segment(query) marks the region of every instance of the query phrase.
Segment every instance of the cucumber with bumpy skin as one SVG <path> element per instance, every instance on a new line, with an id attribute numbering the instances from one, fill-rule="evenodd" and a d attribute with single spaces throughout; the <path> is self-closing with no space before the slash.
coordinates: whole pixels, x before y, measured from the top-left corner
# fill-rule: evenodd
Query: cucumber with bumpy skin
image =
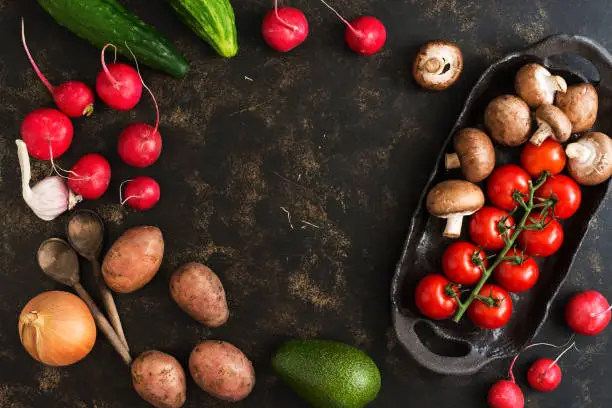
<path id="1" fill-rule="evenodd" d="M 168 0 L 170 4 L 179 15 L 182 21 L 194 31 L 199 36 L 211 45 L 216 51 L 220 55 L 227 58 L 232 57 L 238 52 L 237 36 L 237 32 L 234 13 L 229 0 Z"/>
<path id="2" fill-rule="evenodd" d="M 67 28 L 78 36 L 101 48 L 108 43 L 113 43 L 121 54 L 131 59 L 131 55 L 125 44 L 127 43 L 139 61 L 152 68 L 160 70 L 179 78 L 185 76 L 189 69 L 188 62 L 165 37 L 141 20 L 134 14 L 127 10 L 115 0 L 38 0 L 39 4 L 61 25 Z"/>

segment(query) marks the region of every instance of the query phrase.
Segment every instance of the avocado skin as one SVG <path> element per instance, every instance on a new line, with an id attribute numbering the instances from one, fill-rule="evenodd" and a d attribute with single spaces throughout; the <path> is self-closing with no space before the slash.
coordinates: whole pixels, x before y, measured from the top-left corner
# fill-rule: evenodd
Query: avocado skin
<path id="1" fill-rule="evenodd" d="M 380 372 L 372 359 L 361 350 L 343 343 L 329 340 L 291 340 L 284 343 L 276 352 L 272 360 L 272 366 L 277 375 L 301 397 L 315 408 L 359 408 L 374 400 L 378 394 L 381 384 Z"/>

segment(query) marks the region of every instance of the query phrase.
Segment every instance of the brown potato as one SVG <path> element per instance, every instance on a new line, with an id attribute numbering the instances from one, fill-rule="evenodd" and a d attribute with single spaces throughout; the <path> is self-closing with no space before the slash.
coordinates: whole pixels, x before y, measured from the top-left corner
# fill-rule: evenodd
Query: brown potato
<path id="1" fill-rule="evenodd" d="M 134 361 L 131 368 L 133 387 L 140 396 L 156 408 L 177 408 L 182 407 L 186 400 L 186 378 L 184 370 L 178 361 L 170 355 L 156 350 L 151 350 L 143 353 L 138 357 Z"/>
<path id="2" fill-rule="evenodd" d="M 170 292 L 172 297 L 181 308 L 192 317 L 201 323 L 209 327 L 217 327 L 223 324 L 228 320 L 229 312 L 226 300 L 225 292 L 221 282 L 216 274 L 209 268 L 199 263 L 192 262 L 186 264 L 174 272 L 170 281 Z"/>
<path id="3" fill-rule="evenodd" d="M 248 397 L 255 384 L 255 373 L 252 364 L 240 350 L 231 344 L 223 341 L 206 341 L 197 345 L 191 353 L 189 361 L 189 370 L 194 380 L 203 390 L 220 399 L 230 401 L 238 401 Z"/>
<path id="4" fill-rule="evenodd" d="M 141 288 L 153 278 L 161 265 L 164 249 L 164 243 L 161 231 L 157 227 L 147 226 L 141 226 L 132 228 L 123 233 L 114 243 L 104 258 L 102 266 L 102 272 L 105 282 L 112 290 L 122 293 L 129 293 Z"/>

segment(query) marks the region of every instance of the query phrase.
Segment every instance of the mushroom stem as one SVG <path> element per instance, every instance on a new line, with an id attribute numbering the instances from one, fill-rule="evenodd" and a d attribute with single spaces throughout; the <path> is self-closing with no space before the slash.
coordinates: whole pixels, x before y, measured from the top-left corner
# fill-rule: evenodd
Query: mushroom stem
<path id="1" fill-rule="evenodd" d="M 448 169 L 453 169 L 460 168 L 461 166 L 460 160 L 458 154 L 456 153 L 450 153 L 445 155 L 445 168 Z"/>
<path id="2" fill-rule="evenodd" d="M 547 77 L 549 84 L 550 89 L 564 93 L 567 92 L 567 84 L 563 77 L 559 76 L 549 76 L 551 77 Z"/>
<path id="3" fill-rule="evenodd" d="M 553 128 L 547 123 L 542 121 L 538 121 L 538 129 L 534 133 L 530 139 L 531 143 L 539 147 L 547 138 L 554 136 Z"/>
<path id="4" fill-rule="evenodd" d="M 594 157 L 597 153 L 593 145 L 585 143 L 575 142 L 567 145 L 566 150 L 566 155 L 571 159 L 575 159 L 582 163 L 585 163 L 593 160 Z"/>
<path id="5" fill-rule="evenodd" d="M 427 72 L 433 74 L 439 74 L 443 71 L 445 66 L 445 62 L 444 58 L 436 57 L 432 57 L 428 59 L 423 63 L 422 68 L 423 69 Z"/>
<path id="6" fill-rule="evenodd" d="M 454 215 L 450 215 L 447 219 L 446 225 L 443 234 L 444 237 L 455 239 L 459 237 L 461 232 L 462 226 L 463 214 L 456 214 Z"/>

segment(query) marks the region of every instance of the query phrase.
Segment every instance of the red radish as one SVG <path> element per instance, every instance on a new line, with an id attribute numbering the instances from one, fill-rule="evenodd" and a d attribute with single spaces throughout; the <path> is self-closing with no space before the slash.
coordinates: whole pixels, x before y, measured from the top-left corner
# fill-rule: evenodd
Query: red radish
<path id="1" fill-rule="evenodd" d="M 94 109 L 94 94 L 90 87 L 84 83 L 79 81 L 68 81 L 58 86 L 53 86 L 42 73 L 35 62 L 28 48 L 25 37 L 24 19 L 21 19 L 21 32 L 23 45 L 28 58 L 33 68 L 37 75 L 52 95 L 56 104 L 60 110 L 69 116 L 73 117 L 90 116 Z"/>
<path id="2" fill-rule="evenodd" d="M 487 401 L 490 408 L 524 408 L 524 396 L 520 388 L 514 381 L 504 380 L 499 380 L 489 389 Z"/>
<path id="3" fill-rule="evenodd" d="M 121 204 L 126 204 L 133 208 L 140 210 L 146 210 L 151 208 L 160 200 L 160 188 L 158 183 L 153 178 L 141 176 L 126 182 L 125 192 L 126 198 L 122 199 L 121 192 L 120 190 L 120 196 Z"/>
<path id="4" fill-rule="evenodd" d="M 605 297 L 598 292 L 594 291 L 586 291 L 577 294 L 571 298 L 566 307 L 565 312 L 565 319 L 571 330 L 578 334 L 589 336 L 593 336 L 598 334 L 606 328 L 610 321 L 612 316 L 611 307 Z"/>
<path id="5" fill-rule="evenodd" d="M 371 16 L 362 16 L 355 19 L 349 23 L 343 16 L 327 3 L 323 0 L 319 0 L 338 16 L 347 26 L 345 34 L 345 40 L 348 46 L 355 52 L 362 55 L 372 55 L 378 52 L 384 46 L 386 39 L 386 30 L 381 21 Z"/>
<path id="6" fill-rule="evenodd" d="M 304 14 L 298 9 L 291 7 L 278 8 L 278 0 L 275 0 L 274 9 L 268 12 L 265 16 L 262 25 L 262 34 L 265 41 L 270 47 L 279 52 L 287 52 L 304 42 L 308 35 L 309 29 L 307 20 Z"/>
<path id="7" fill-rule="evenodd" d="M 117 48 L 112 44 L 106 44 L 101 51 L 101 58 L 102 70 L 98 75 L 96 79 L 96 90 L 100 98 L 110 107 L 119 110 L 130 110 L 139 102 L 142 92 L 142 84 L 138 73 L 135 69 L 128 65 L 123 63 L 114 63 L 107 65 L 104 58 L 105 50 L 110 46 Z"/>
<path id="8" fill-rule="evenodd" d="M 68 184 L 71 190 L 80 195 L 85 199 L 96 199 L 102 196 L 109 186 L 111 173 L 111 169 L 107 160 L 99 154 L 92 153 L 85 155 L 78 160 L 69 172 L 71 175 L 68 179 Z"/>
<path id="9" fill-rule="evenodd" d="M 543 392 L 550 392 L 557 388 L 562 379 L 562 375 L 561 370 L 557 363 L 565 353 L 566 354 L 570 349 L 575 348 L 575 341 L 570 346 L 565 349 L 554 361 L 547 358 L 543 358 L 536 361 L 532 364 L 527 373 L 527 378 L 528 382 L 533 389 Z"/>
<path id="10" fill-rule="evenodd" d="M 550 392 L 557 388 L 561 381 L 562 375 L 560 368 L 554 361 L 547 358 L 542 358 L 533 363 L 529 369 L 527 375 L 527 379 L 531 387 L 537 391 L 546 392 Z"/>
<path id="11" fill-rule="evenodd" d="M 160 115 L 159 108 L 154 95 L 150 89 L 144 82 L 140 73 L 136 57 L 132 54 L 136 65 L 137 73 L 142 85 L 149 93 L 152 97 L 156 112 L 156 122 L 154 127 L 144 123 L 139 123 L 133 124 L 124 129 L 120 135 L 118 145 L 118 153 L 125 163 L 137 167 L 146 167 L 152 164 L 159 158 L 162 148 L 162 141 L 161 136 L 158 130 L 160 119 Z"/>
<path id="12" fill-rule="evenodd" d="M 21 125 L 21 139 L 25 142 L 29 154 L 36 159 L 47 160 L 60 157 L 70 146 L 73 136 L 73 126 L 68 116 L 58 110 L 50 108 L 40 108 L 29 113 L 24 119 Z"/>
<path id="13" fill-rule="evenodd" d="M 489 390 L 487 400 L 490 408 L 524 408 L 524 396 L 520 388 L 516 383 L 513 372 L 513 368 L 520 354 L 521 353 L 517 353 L 511 363 L 508 372 L 509 380 L 500 380 L 493 384 Z M 537 345 L 536 343 L 525 348 L 527 349 Z"/>
<path id="14" fill-rule="evenodd" d="M 521 352 L 537 346 L 547 346 L 557 348 L 564 347 L 546 343 L 535 343 L 527 346 L 515 355 L 510 365 L 508 373 L 509 380 L 500 380 L 493 384 L 489 390 L 488 395 L 488 403 L 490 408 L 524 408 L 524 396 L 517 384 L 513 372 L 513 368 L 519 357 Z M 557 361 L 570 349 L 576 345 L 574 341 L 557 359 Z"/>

